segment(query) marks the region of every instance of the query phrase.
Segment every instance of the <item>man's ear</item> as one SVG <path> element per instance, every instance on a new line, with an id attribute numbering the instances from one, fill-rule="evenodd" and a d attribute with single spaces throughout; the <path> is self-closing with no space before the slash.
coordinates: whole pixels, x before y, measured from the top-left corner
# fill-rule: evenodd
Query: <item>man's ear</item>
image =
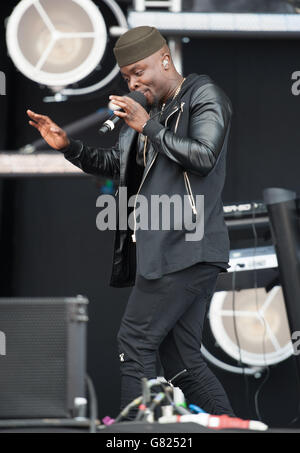
<path id="1" fill-rule="evenodd" d="M 170 51 L 167 45 L 165 45 L 161 50 L 160 54 L 161 62 L 162 65 L 164 69 L 166 69 L 170 68 L 171 59 L 170 55 Z"/>
<path id="2" fill-rule="evenodd" d="M 167 57 L 164 57 L 163 61 L 162 62 L 164 69 L 167 69 L 169 64 L 169 61 Z"/>

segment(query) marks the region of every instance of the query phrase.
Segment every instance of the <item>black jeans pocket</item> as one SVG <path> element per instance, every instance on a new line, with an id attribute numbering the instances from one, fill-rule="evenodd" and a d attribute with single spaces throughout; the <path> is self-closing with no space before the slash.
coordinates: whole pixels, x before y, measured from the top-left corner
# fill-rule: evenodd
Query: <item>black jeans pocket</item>
<path id="1" fill-rule="evenodd" d="M 214 293 L 216 287 L 218 275 L 220 271 L 219 267 L 213 266 L 208 266 L 210 267 L 204 266 L 206 267 L 199 268 L 198 272 L 193 275 L 191 280 L 185 285 L 186 290 L 190 291 L 204 299 L 210 299 Z"/>
<path id="2" fill-rule="evenodd" d="M 166 289 L 168 288 L 170 284 L 172 279 L 169 275 L 165 275 L 160 278 L 154 279 L 147 279 L 141 276 L 142 275 L 137 275 L 136 280 L 136 287 L 140 290 L 147 293 L 155 293 L 160 290 L 162 289 Z"/>

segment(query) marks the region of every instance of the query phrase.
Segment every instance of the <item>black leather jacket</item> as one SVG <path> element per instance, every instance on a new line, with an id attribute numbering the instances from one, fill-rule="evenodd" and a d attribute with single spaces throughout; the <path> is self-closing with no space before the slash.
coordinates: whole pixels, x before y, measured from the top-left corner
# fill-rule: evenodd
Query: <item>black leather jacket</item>
<path id="1" fill-rule="evenodd" d="M 136 271 L 146 278 L 155 279 L 165 274 L 179 270 L 199 262 L 229 262 L 229 242 L 227 228 L 224 221 L 221 195 L 225 179 L 227 142 L 230 128 L 232 109 L 230 101 L 222 89 L 215 84 L 209 76 L 192 74 L 186 77 L 179 96 L 168 104 L 160 118 L 156 117 L 148 121 L 143 131 L 151 143 L 147 163 L 144 171 L 136 162 L 137 132 L 130 128 L 125 123 L 120 132 L 118 143 L 110 149 L 88 147 L 78 140 L 70 140 L 70 146 L 62 150 L 67 159 L 87 173 L 106 176 L 118 180 L 120 186 L 127 187 L 129 197 L 134 194 L 144 195 L 147 199 L 151 195 L 188 195 L 190 207 L 196 216 L 196 195 L 202 195 L 204 200 L 204 215 L 196 221 L 203 222 L 204 234 L 202 240 L 186 240 L 187 230 L 158 231 L 137 229 L 134 234 L 136 242 L 132 241 L 132 230 L 116 230 L 113 263 L 110 285 L 119 287 L 134 285 Z"/>

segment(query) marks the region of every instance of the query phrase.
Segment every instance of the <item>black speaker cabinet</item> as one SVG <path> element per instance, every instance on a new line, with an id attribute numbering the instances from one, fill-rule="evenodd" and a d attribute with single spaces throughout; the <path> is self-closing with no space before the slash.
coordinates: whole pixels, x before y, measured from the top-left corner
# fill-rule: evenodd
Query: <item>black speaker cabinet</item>
<path id="1" fill-rule="evenodd" d="M 85 398 L 86 343 L 87 309 L 88 300 L 81 296 L 71 298 L 0 298 L 0 419 L 47 418 L 72 418 L 76 411 L 75 398 Z"/>

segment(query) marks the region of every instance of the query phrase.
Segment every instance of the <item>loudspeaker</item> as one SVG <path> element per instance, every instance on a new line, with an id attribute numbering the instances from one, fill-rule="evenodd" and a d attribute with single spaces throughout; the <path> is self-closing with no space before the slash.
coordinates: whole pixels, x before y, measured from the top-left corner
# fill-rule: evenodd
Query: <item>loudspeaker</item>
<path id="1" fill-rule="evenodd" d="M 264 367 L 276 364 L 288 358 L 293 354 L 293 350 L 282 290 L 281 286 L 274 286 L 268 293 L 262 288 L 245 289 L 234 293 L 227 291 L 216 292 L 212 298 L 209 310 L 209 320 L 211 330 L 219 346 L 232 358 L 252 367 Z"/>
<path id="2" fill-rule="evenodd" d="M 91 0 L 43 0 L 42 2 L 21 0 L 15 7 L 8 19 L 6 26 L 6 39 L 8 52 L 18 70 L 31 80 L 44 85 L 55 87 L 67 86 L 85 78 L 94 70 L 100 62 L 105 52 L 107 41 L 107 34 L 105 21 L 97 5 Z"/>
<path id="3" fill-rule="evenodd" d="M 0 419 L 47 418 L 70 418 L 75 415 L 78 402 L 83 403 L 76 398 L 85 398 L 86 342 L 87 308 L 88 300 L 81 296 L 71 298 L 0 298 L 0 329 L 1 333 L 0 342 Z"/>

